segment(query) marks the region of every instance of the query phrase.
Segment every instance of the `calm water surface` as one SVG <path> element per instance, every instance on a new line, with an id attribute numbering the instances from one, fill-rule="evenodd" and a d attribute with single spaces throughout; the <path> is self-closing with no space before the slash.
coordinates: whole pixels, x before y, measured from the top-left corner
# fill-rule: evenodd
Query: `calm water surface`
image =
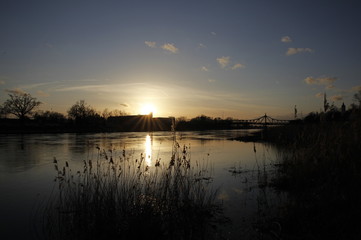
<path id="1" fill-rule="evenodd" d="M 82 166 L 83 160 L 96 158 L 97 151 L 96 146 L 107 150 L 112 149 L 120 153 L 124 148 L 128 155 L 138 159 L 141 153 L 151 157 L 148 163 L 151 167 L 155 160 L 161 158 L 163 162 L 169 161 L 171 155 L 173 140 L 173 135 L 169 132 L 157 132 L 149 133 L 132 133 L 76 134 L 45 134 L 23 135 L 0 135 L 0 239 L 41 239 L 41 218 L 37 211 L 41 205 L 47 198 L 53 189 L 55 173 L 52 160 L 55 156 L 62 165 L 67 160 L 73 168 Z M 190 147 L 191 162 L 207 163 L 213 174 L 213 186 L 219 189 L 218 199 L 223 202 L 225 214 L 231 221 L 222 231 L 226 239 L 254 238 L 258 231 L 254 226 L 265 210 L 270 209 L 279 201 L 278 196 L 269 188 L 259 188 L 259 181 L 269 177 L 272 172 L 272 164 L 278 160 L 275 150 L 260 143 L 247 143 L 229 140 L 230 138 L 247 134 L 245 130 L 230 130 L 226 131 L 186 132 L 178 132 L 176 138 L 181 146 L 185 145 Z"/>

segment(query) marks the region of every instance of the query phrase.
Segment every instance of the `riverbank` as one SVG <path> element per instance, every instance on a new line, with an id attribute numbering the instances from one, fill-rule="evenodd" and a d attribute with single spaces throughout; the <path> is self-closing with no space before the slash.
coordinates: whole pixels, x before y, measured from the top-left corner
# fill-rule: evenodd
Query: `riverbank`
<path id="1" fill-rule="evenodd" d="M 361 186 L 361 163 L 360 159 L 361 149 L 361 116 L 356 117 L 347 121 L 328 121 L 298 125 L 292 125 L 275 128 L 270 128 L 265 131 L 255 134 L 254 141 L 265 141 L 278 149 L 279 155 L 279 161 L 276 165 L 276 176 L 270 183 L 276 190 L 287 193 L 289 199 L 284 204 L 282 211 L 278 214 L 277 218 L 282 230 L 281 239 L 361 239 L 360 219 L 361 211 L 361 194 L 359 190 Z"/>

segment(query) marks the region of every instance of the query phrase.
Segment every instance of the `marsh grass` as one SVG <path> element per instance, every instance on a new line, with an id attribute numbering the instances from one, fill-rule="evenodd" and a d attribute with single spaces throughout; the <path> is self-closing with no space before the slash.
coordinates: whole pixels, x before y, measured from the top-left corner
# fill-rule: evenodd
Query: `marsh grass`
<path id="1" fill-rule="evenodd" d="M 97 156 L 95 160 L 84 160 L 82 169 L 74 172 L 68 162 L 60 163 L 54 157 L 54 165 L 56 173 L 54 192 L 45 210 L 44 232 L 49 239 L 138 239 L 142 238 L 153 239 L 209 239 L 216 238 L 215 229 L 217 220 L 222 214 L 221 205 L 216 202 L 216 190 L 212 189 L 210 183 L 212 179 L 210 175 L 210 169 L 198 163 L 191 163 L 189 150 L 187 146 L 181 147 L 175 140 L 169 162 L 164 162 L 160 159 L 156 159 L 154 166 L 147 166 L 147 157 L 142 154 L 137 159 L 127 154 L 126 149 L 121 151 L 97 149 Z"/>
<path id="2" fill-rule="evenodd" d="M 293 136 L 289 141 L 275 142 L 282 155 L 281 162 L 277 164 L 278 174 L 273 183 L 277 189 L 288 192 L 289 198 L 282 213 L 282 225 L 284 229 L 284 239 L 361 239 L 361 231 L 359 227 L 361 223 L 361 191 L 361 122 L 359 118 L 351 121 L 339 122 L 322 122 L 318 124 L 307 124 L 293 128 L 293 132 L 289 132 L 287 136 Z"/>

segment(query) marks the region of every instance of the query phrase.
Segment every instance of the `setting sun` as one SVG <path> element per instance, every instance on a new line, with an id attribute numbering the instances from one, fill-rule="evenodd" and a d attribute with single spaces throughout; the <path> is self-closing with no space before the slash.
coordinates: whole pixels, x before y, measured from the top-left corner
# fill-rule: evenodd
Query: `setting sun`
<path id="1" fill-rule="evenodd" d="M 154 105 L 149 103 L 145 104 L 144 103 L 141 107 L 140 112 L 142 115 L 147 115 L 151 113 L 154 115 L 156 111 L 156 109 Z"/>

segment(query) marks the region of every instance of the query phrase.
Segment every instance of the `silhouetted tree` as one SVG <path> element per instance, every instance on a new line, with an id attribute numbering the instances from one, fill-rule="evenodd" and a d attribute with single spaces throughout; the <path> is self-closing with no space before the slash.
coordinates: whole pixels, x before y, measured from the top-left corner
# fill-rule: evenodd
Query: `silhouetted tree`
<path id="1" fill-rule="evenodd" d="M 57 112 L 51 111 L 39 111 L 34 114 L 34 119 L 41 122 L 50 123 L 64 123 L 66 120 L 65 116 L 62 114 Z"/>
<path id="2" fill-rule="evenodd" d="M 103 114 L 101 114 L 104 119 L 108 119 L 110 117 L 124 116 L 128 114 L 127 113 L 121 110 L 116 109 L 111 111 L 108 110 L 108 108 L 105 108 L 102 113 Z"/>
<path id="3" fill-rule="evenodd" d="M 77 101 L 68 111 L 68 117 L 71 119 L 76 120 L 74 121 L 78 124 L 86 123 L 89 123 L 100 118 L 100 116 L 96 111 L 94 108 L 89 105 L 86 104 L 84 100 L 79 100 L 81 101 Z"/>
<path id="4" fill-rule="evenodd" d="M 324 112 L 327 112 L 330 106 L 327 100 L 326 93 L 324 93 Z"/>
<path id="5" fill-rule="evenodd" d="M 96 115 L 96 111 L 91 106 L 86 104 L 84 100 L 79 100 L 81 101 L 77 101 L 68 111 L 68 116 L 73 119 L 77 119 L 86 118 L 91 116 Z"/>
<path id="6" fill-rule="evenodd" d="M 356 101 L 359 105 L 359 108 L 361 108 L 361 90 L 360 90 L 356 93 L 355 93 L 353 98 L 355 102 Z"/>
<path id="7" fill-rule="evenodd" d="M 304 122 L 307 123 L 319 123 L 320 121 L 320 114 L 316 112 L 311 112 L 304 118 Z"/>
<path id="8" fill-rule="evenodd" d="M 19 118 L 20 119 L 24 119 L 30 115 L 31 115 L 33 110 L 41 104 L 41 102 L 37 101 L 38 100 L 30 95 L 31 94 L 25 93 L 10 93 L 9 95 L 10 99 L 8 99 L 4 102 L 3 107 L 3 112 L 6 114 L 12 114 Z"/>
<path id="9" fill-rule="evenodd" d="M 3 106 L 1 104 L 0 107 L 0 118 L 2 118 L 6 117 L 6 113 Z"/>

